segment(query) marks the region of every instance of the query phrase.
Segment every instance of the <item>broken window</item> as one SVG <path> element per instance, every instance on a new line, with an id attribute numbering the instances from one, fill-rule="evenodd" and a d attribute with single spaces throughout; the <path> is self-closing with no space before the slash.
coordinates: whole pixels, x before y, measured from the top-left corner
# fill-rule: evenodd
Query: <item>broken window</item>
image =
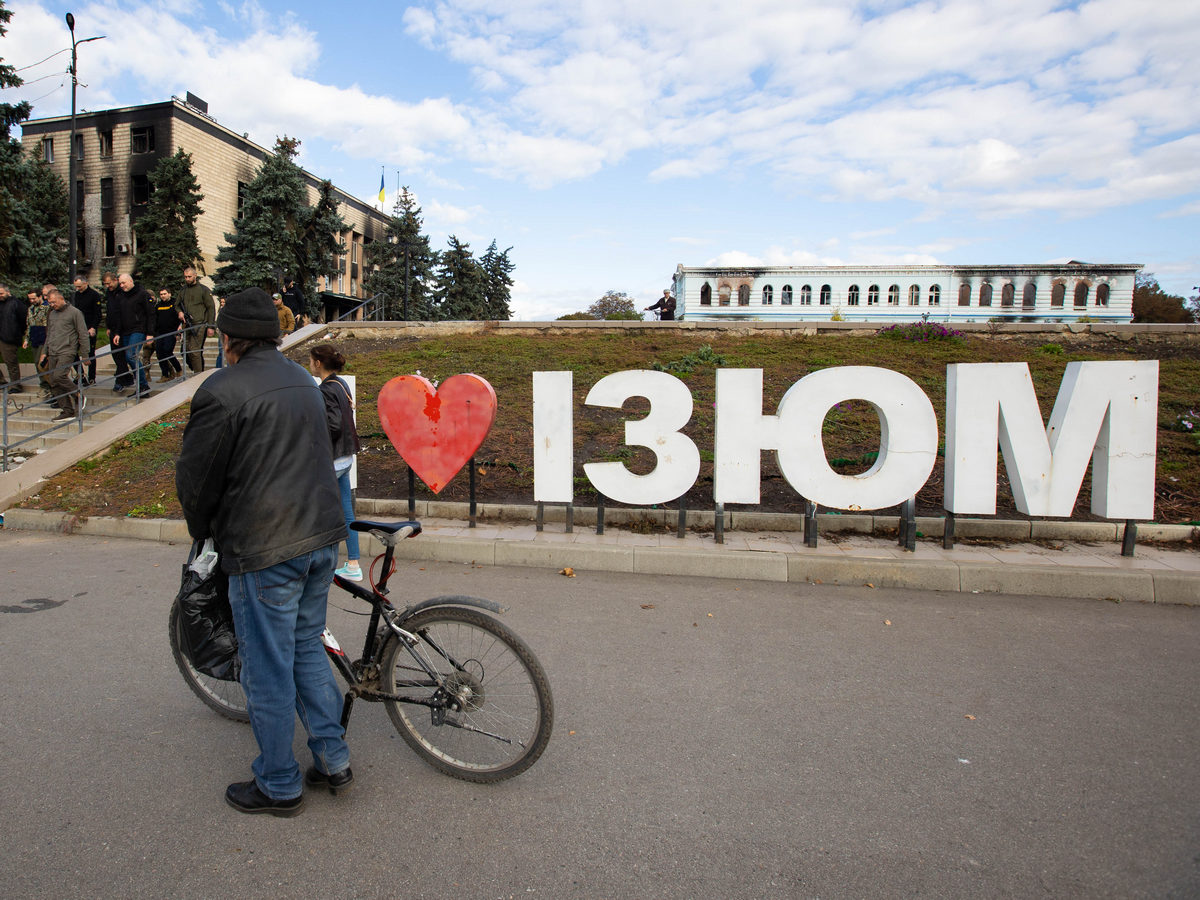
<path id="1" fill-rule="evenodd" d="M 137 154 L 148 153 L 154 151 L 155 147 L 154 127 L 151 125 L 146 126 L 136 126 L 131 128 L 131 154 Z"/>
<path id="2" fill-rule="evenodd" d="M 131 202 L 134 206 L 147 205 L 151 192 L 151 188 L 147 174 L 133 174 L 131 177 Z"/>
<path id="3" fill-rule="evenodd" d="M 1074 292 L 1074 307 L 1086 307 L 1089 293 L 1089 285 L 1085 282 L 1080 281 L 1077 285 Z"/>
<path id="4" fill-rule="evenodd" d="M 738 306 L 749 306 L 750 288 L 748 284 L 741 284 L 738 289 Z"/>
<path id="5" fill-rule="evenodd" d="M 1108 303 L 1110 291 L 1110 286 L 1106 283 L 1102 283 L 1097 287 L 1096 296 L 1096 305 L 1107 307 Z"/>
<path id="6" fill-rule="evenodd" d="M 711 287 L 707 282 L 701 287 L 700 296 L 700 305 L 711 306 Z"/>
<path id="7" fill-rule="evenodd" d="M 718 290 L 720 306 L 729 306 L 731 301 L 731 287 L 728 285 L 721 285 Z"/>
<path id="8" fill-rule="evenodd" d="M 1015 286 L 1010 282 L 1003 284 L 1001 298 L 1001 307 L 1013 307 L 1015 302 Z"/>
<path id="9" fill-rule="evenodd" d="M 782 287 L 781 296 L 781 305 L 792 305 L 793 299 L 793 291 L 791 285 L 786 285 Z"/>
<path id="10" fill-rule="evenodd" d="M 1059 281 L 1054 283 L 1052 290 L 1051 307 L 1063 307 L 1065 298 L 1065 282 Z"/>
<path id="11" fill-rule="evenodd" d="M 762 305 L 772 305 L 773 301 L 773 287 L 769 285 L 762 288 Z"/>
<path id="12" fill-rule="evenodd" d="M 111 157 L 113 154 L 113 134 L 111 130 L 102 130 L 98 132 L 99 146 L 99 157 Z"/>
<path id="13" fill-rule="evenodd" d="M 1026 308 L 1031 308 L 1036 306 L 1036 293 L 1037 291 L 1035 282 L 1030 281 L 1023 287 L 1023 298 L 1022 305 Z"/>

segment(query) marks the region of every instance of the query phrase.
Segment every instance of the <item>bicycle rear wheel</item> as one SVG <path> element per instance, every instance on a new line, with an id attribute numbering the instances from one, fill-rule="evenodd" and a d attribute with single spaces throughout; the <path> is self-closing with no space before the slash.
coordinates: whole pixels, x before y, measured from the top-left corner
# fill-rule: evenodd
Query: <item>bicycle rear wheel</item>
<path id="1" fill-rule="evenodd" d="M 183 649 L 179 605 L 176 601 L 171 607 L 169 618 L 169 637 L 172 654 L 186 684 L 207 706 L 229 719 L 244 722 L 249 721 L 244 692 L 239 682 L 216 679 L 201 672 L 194 668 Z"/>
<path id="2" fill-rule="evenodd" d="M 553 727 L 553 703 L 546 673 L 529 647 L 506 626 L 478 611 L 457 607 L 439 607 L 422 612 L 401 624 L 403 628 L 419 637 L 419 645 L 411 649 L 393 634 L 382 654 L 381 687 L 384 692 L 437 702 L 442 697 L 449 702 L 437 708 L 385 699 L 388 714 L 402 737 L 422 758 L 447 775 L 479 783 L 498 782 L 526 771 L 544 752 Z M 444 689 L 438 687 L 416 662 L 414 652 L 443 677 Z"/>

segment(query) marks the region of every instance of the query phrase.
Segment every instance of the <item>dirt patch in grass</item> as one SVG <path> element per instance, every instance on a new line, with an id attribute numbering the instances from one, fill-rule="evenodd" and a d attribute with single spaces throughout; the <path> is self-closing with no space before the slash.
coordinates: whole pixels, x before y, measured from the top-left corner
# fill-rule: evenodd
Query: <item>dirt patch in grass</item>
<path id="1" fill-rule="evenodd" d="M 359 495 L 403 500 L 408 495 L 408 470 L 382 431 L 374 398 L 391 377 L 419 372 L 436 383 L 458 373 L 473 372 L 487 379 L 496 390 L 500 405 L 495 424 L 475 458 L 479 502 L 531 503 L 533 485 L 532 372 L 572 371 L 575 397 L 576 504 L 588 505 L 597 499 L 581 468 L 585 462 L 621 461 L 636 473 L 648 472 L 654 461 L 648 449 L 624 447 L 624 420 L 643 416 L 647 403 L 635 398 L 620 411 L 584 406 L 587 391 L 603 376 L 628 369 L 662 369 L 687 383 L 694 399 L 693 417 L 684 430 L 697 444 L 702 457 L 700 477 L 685 499 L 690 508 L 712 508 L 713 435 L 716 367 L 764 369 L 763 412 L 774 412 L 785 391 L 806 373 L 833 366 L 881 366 L 908 375 L 929 395 L 944 435 L 945 365 L 958 362 L 1028 362 L 1044 416 L 1052 409 L 1067 362 L 1075 360 L 1160 359 L 1160 384 L 1156 515 L 1159 522 L 1200 522 L 1200 446 L 1196 435 L 1179 429 L 1178 418 L 1200 405 L 1200 347 L 1132 336 L 1130 340 L 1078 335 L 980 336 L 916 344 L 875 335 L 705 334 L 650 329 L 548 335 L 499 333 L 380 339 L 355 338 L 350 331 L 334 338 L 349 359 L 347 373 L 358 377 L 358 425 L 364 448 L 359 460 Z M 25 505 L 91 515 L 141 515 L 161 507 L 163 516 L 181 516 L 173 485 L 174 466 L 187 413 L 186 407 L 118 443 L 103 459 L 84 462 L 59 476 Z M 824 426 L 825 451 L 835 469 L 848 475 L 869 469 L 879 445 L 879 422 L 867 404 L 853 401 L 831 411 Z M 772 452 L 762 454 L 761 500 L 754 510 L 802 513 L 803 502 L 780 474 Z M 919 515 L 937 515 L 942 509 L 943 465 L 941 458 L 917 499 Z M 417 499 L 468 500 L 468 477 L 464 470 L 437 496 L 417 481 Z M 1002 466 L 997 515 L 1017 518 Z M 1080 493 L 1073 518 L 1090 519 L 1090 474 Z M 303 346 L 289 354 L 300 363 L 308 361 Z"/>

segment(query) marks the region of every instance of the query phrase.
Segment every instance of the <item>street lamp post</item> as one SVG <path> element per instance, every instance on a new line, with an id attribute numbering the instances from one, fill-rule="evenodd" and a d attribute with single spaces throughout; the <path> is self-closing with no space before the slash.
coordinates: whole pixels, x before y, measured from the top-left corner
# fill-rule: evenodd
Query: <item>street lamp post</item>
<path id="1" fill-rule="evenodd" d="M 78 212 L 75 174 L 76 152 L 76 90 L 78 81 L 77 74 L 77 44 L 101 39 L 105 36 L 92 37 L 76 42 L 74 31 L 75 25 L 74 16 L 69 12 L 64 16 L 71 35 L 72 49 L 70 71 L 72 85 L 71 92 L 71 129 L 68 150 L 69 231 L 68 236 L 69 281 L 73 282 L 76 275 L 78 246 L 77 227 Z"/>

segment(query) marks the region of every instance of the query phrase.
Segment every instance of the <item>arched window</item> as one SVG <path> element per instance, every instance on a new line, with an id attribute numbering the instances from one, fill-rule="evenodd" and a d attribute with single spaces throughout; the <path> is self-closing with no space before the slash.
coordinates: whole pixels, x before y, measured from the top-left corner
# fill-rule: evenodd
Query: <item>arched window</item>
<path id="1" fill-rule="evenodd" d="M 900 290 L 899 285 L 894 284 L 889 287 L 888 298 L 888 305 L 898 306 L 900 298 Z"/>
<path id="2" fill-rule="evenodd" d="M 961 307 L 970 307 L 971 289 L 970 283 L 964 281 L 960 286 L 958 301 L 958 305 Z"/>
<path id="3" fill-rule="evenodd" d="M 1032 308 L 1036 306 L 1036 292 L 1037 294 L 1036 284 L 1032 281 L 1028 281 L 1023 289 L 1023 300 L 1022 304 L 1024 308 Z"/>
<path id="4" fill-rule="evenodd" d="M 856 283 L 855 285 L 851 285 L 848 291 L 848 296 L 847 303 L 851 306 L 859 306 L 860 291 L 859 287 Z"/>
<path id="5" fill-rule="evenodd" d="M 1001 307 L 1013 307 L 1015 302 L 1015 287 L 1011 282 L 1007 282 L 1002 286 L 1001 301 Z"/>
<path id="6" fill-rule="evenodd" d="M 985 282 L 980 286 L 979 302 L 979 306 L 984 307 L 990 307 L 992 302 L 992 286 L 989 282 Z"/>
<path id="7" fill-rule="evenodd" d="M 738 306 L 749 306 L 750 291 L 750 287 L 746 284 L 741 284 L 738 289 Z"/>
<path id="8" fill-rule="evenodd" d="M 1055 307 L 1060 308 L 1064 306 L 1065 294 L 1065 283 L 1061 281 L 1056 281 L 1053 285 L 1052 290 L 1051 303 L 1051 307 Z"/>
<path id="9" fill-rule="evenodd" d="M 701 288 L 700 297 L 700 304 L 706 306 L 711 306 L 712 293 L 710 285 L 706 282 Z"/>
<path id="10" fill-rule="evenodd" d="M 718 298 L 719 306 L 729 306 L 731 301 L 731 287 L 727 284 L 721 284 L 718 289 Z"/>
<path id="11" fill-rule="evenodd" d="M 1074 293 L 1074 307 L 1086 307 L 1089 293 L 1089 285 L 1085 282 L 1081 281 L 1076 286 Z"/>
<path id="12" fill-rule="evenodd" d="M 1102 283 L 1097 287 L 1095 304 L 1098 306 L 1102 306 L 1107 307 L 1110 293 L 1110 286 L 1106 283 Z"/>
<path id="13" fill-rule="evenodd" d="M 769 285 L 762 288 L 762 305 L 771 305 L 773 302 L 773 287 Z"/>
<path id="14" fill-rule="evenodd" d="M 793 299 L 793 291 L 791 285 L 786 285 L 782 287 L 781 296 L 781 305 L 792 305 Z"/>
<path id="15" fill-rule="evenodd" d="M 820 305 L 830 305 L 831 303 L 832 292 L 830 284 L 823 284 L 820 290 L 820 297 L 819 301 Z"/>
<path id="16" fill-rule="evenodd" d="M 910 306 L 915 306 L 919 305 L 920 289 L 918 285 L 914 284 L 909 287 L 908 302 Z"/>
<path id="17" fill-rule="evenodd" d="M 805 284 L 801 290 L 801 305 L 811 305 L 812 290 L 810 285 Z"/>
<path id="18" fill-rule="evenodd" d="M 878 305 L 880 297 L 880 290 L 878 285 L 871 285 L 868 290 L 868 305 Z"/>
<path id="19" fill-rule="evenodd" d="M 940 285 L 935 285 L 929 286 L 927 297 L 927 303 L 931 306 L 940 306 Z"/>

